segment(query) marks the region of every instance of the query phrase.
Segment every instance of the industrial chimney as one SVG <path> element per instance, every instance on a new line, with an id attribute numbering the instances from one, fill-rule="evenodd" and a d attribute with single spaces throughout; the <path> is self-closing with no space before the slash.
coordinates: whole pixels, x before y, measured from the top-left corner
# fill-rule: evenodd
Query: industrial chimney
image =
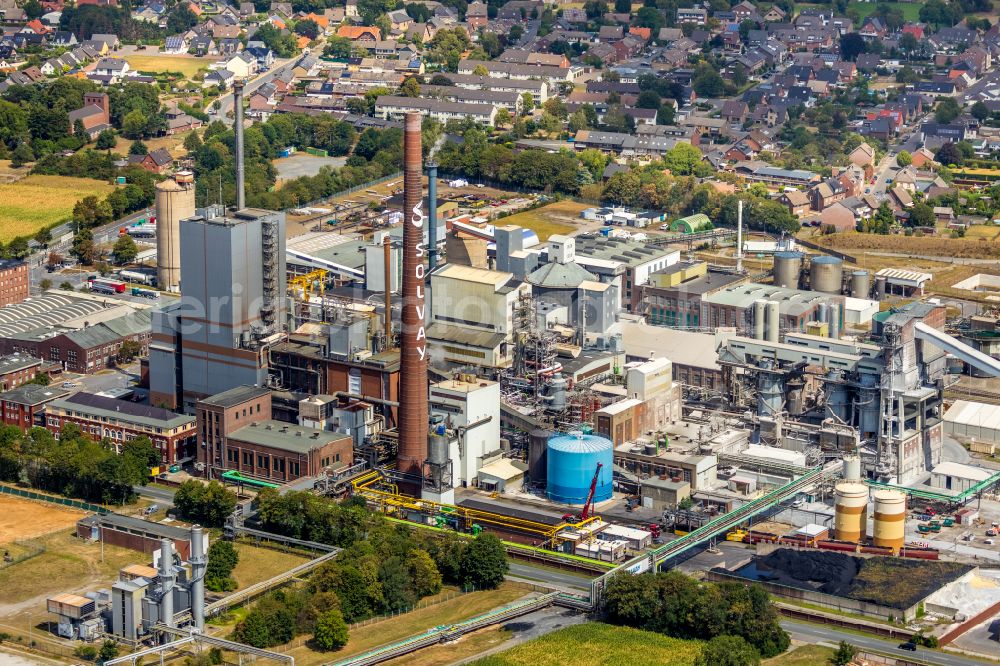
<path id="1" fill-rule="evenodd" d="M 204 627 L 205 593 L 205 577 L 207 569 L 207 559 L 204 546 L 205 542 L 202 527 L 195 524 L 190 530 L 191 540 L 189 561 L 191 565 L 191 579 L 189 587 L 191 607 L 191 615 L 194 627 L 199 631 L 203 631 Z"/>
<path id="2" fill-rule="evenodd" d="M 245 208 L 245 174 L 243 124 L 243 93 L 244 85 L 242 81 L 237 81 L 233 84 L 235 137 L 236 151 L 236 210 L 241 210 Z"/>
<path id="3" fill-rule="evenodd" d="M 401 361 L 398 464 L 399 472 L 419 477 L 428 452 L 428 386 L 424 291 L 426 270 L 423 260 L 427 249 L 424 243 L 423 233 L 426 217 L 422 210 L 422 165 L 421 114 L 409 113 L 405 116 L 404 137 L 404 179 L 402 309 L 402 325 L 400 343 Z"/>
<path id="4" fill-rule="evenodd" d="M 428 216 L 429 225 L 428 230 L 428 268 L 432 271 L 436 267 L 437 261 L 437 209 L 438 205 L 437 198 L 437 163 L 433 161 L 427 162 L 428 182 L 428 203 L 429 207 Z"/>
<path id="5" fill-rule="evenodd" d="M 743 201 L 741 198 L 738 202 L 738 216 L 737 233 L 736 264 L 737 272 L 742 274 L 743 266 Z"/>
<path id="6" fill-rule="evenodd" d="M 163 624 L 169 627 L 175 626 L 174 621 L 173 594 L 175 579 L 172 552 L 172 541 L 166 537 L 161 540 L 159 567 L 159 576 L 162 596 L 160 602 L 160 619 Z"/>

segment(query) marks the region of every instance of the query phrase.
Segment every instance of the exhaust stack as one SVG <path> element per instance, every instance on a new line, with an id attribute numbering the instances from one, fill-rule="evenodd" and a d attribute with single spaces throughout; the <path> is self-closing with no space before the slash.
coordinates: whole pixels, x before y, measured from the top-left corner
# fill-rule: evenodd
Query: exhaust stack
<path id="1" fill-rule="evenodd" d="M 238 81 L 233 84 L 234 98 L 234 113 L 236 156 L 236 210 L 243 210 L 245 206 L 245 176 L 243 124 L 243 93 L 244 85 L 242 81 Z"/>
<path id="2" fill-rule="evenodd" d="M 426 355 L 425 308 L 424 296 L 426 267 L 423 261 L 427 248 L 424 243 L 424 226 L 427 219 L 423 211 L 421 117 L 420 113 L 408 113 L 405 118 L 404 135 L 404 209 L 402 299 L 402 324 L 400 342 L 401 360 L 398 461 L 398 469 L 402 473 L 420 477 L 423 463 L 428 454 L 428 379 Z"/>
<path id="3" fill-rule="evenodd" d="M 204 536 L 201 526 L 196 525 L 191 528 L 191 547 L 189 560 L 191 565 L 191 579 L 189 588 L 191 605 L 191 616 L 194 627 L 199 631 L 203 631 L 204 627 L 205 595 L 205 577 L 207 569 L 207 559 L 204 547 Z"/>
<path id="4" fill-rule="evenodd" d="M 436 267 L 437 261 L 437 188 L 436 184 L 437 178 L 437 170 L 438 166 L 436 162 L 432 161 L 427 163 L 428 177 L 428 203 L 429 207 L 428 216 L 429 227 L 428 228 L 428 268 L 431 272 Z"/>
<path id="5" fill-rule="evenodd" d="M 160 614 L 162 623 L 169 627 L 175 626 L 174 619 L 173 592 L 175 581 L 172 552 L 173 548 L 172 540 L 166 538 L 161 539 L 159 573 L 162 595 L 160 602 Z"/>
<path id="6" fill-rule="evenodd" d="M 743 268 L 743 243 L 742 239 L 743 233 L 743 201 L 741 198 L 738 202 L 738 214 L 737 237 L 736 259 L 737 263 L 737 272 L 742 274 Z"/>
<path id="7" fill-rule="evenodd" d="M 392 328 L 391 300 L 392 278 L 392 265 L 391 238 L 388 233 L 383 237 L 384 267 L 384 281 L 385 285 L 384 302 L 385 311 L 384 322 L 384 332 L 386 349 L 393 349 Z"/>

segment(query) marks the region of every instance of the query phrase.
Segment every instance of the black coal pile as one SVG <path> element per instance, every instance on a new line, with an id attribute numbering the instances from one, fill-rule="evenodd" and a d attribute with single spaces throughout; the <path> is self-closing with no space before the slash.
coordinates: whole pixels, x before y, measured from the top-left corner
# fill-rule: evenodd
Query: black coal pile
<path id="1" fill-rule="evenodd" d="M 810 588 L 824 593 L 846 597 L 864 563 L 863 559 L 841 553 L 820 551 L 797 551 L 789 549 L 778 549 L 766 556 L 757 558 L 756 565 L 760 577 L 769 581 L 793 587 L 803 587 L 804 582 Z"/>

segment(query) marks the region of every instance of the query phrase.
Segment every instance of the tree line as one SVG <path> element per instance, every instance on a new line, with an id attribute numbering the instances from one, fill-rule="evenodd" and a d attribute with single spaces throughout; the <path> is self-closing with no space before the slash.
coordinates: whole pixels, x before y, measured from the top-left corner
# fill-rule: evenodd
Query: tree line
<path id="1" fill-rule="evenodd" d="M 678 638 L 712 641 L 724 636 L 737 638 L 724 640 L 719 651 L 746 654 L 749 658 L 737 663 L 747 664 L 758 663 L 760 658 L 774 657 L 786 651 L 790 643 L 789 637 L 780 626 L 778 615 L 765 590 L 759 585 L 745 585 L 733 582 L 717 583 L 701 582 L 678 572 L 667 573 L 619 574 L 610 579 L 605 590 L 605 611 L 609 622 L 662 633 Z M 746 644 L 753 650 L 748 653 L 745 649 Z"/>
<path id="2" fill-rule="evenodd" d="M 335 558 L 317 569 L 304 587 L 274 593 L 256 605 L 234 629 L 233 639 L 262 648 L 286 643 L 297 635 L 312 633 L 315 644 L 322 649 L 333 649 L 347 643 L 347 625 L 381 614 L 408 611 L 422 598 L 439 593 L 444 582 L 482 590 L 500 586 L 508 569 L 503 543 L 494 536 L 483 534 L 467 542 L 456 535 L 434 536 L 388 520 L 382 515 L 368 511 L 362 498 L 350 498 L 340 504 L 304 491 L 281 494 L 267 489 L 258 496 L 260 518 L 264 530 L 337 546 L 343 549 Z"/>
<path id="3" fill-rule="evenodd" d="M 151 466 L 159 462 L 160 454 L 147 437 L 139 437 L 118 445 L 106 438 L 95 439 L 86 434 L 76 424 L 67 424 L 61 428 L 59 439 L 43 427 L 33 427 L 26 433 L 13 426 L 0 426 L 0 480 L 28 485 L 36 489 L 93 502 L 122 504 L 133 501 L 136 497 L 133 486 L 146 484 Z"/>

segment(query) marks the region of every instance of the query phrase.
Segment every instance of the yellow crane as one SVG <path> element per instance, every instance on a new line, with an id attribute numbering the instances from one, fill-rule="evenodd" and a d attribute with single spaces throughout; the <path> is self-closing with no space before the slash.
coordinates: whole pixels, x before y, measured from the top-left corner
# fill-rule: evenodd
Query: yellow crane
<path id="1" fill-rule="evenodd" d="M 318 291 L 318 294 L 322 296 L 325 290 L 325 284 L 328 271 L 324 269 L 316 269 L 307 273 L 290 278 L 288 282 L 289 290 L 297 296 L 301 293 L 300 300 L 309 300 L 314 291 Z"/>

